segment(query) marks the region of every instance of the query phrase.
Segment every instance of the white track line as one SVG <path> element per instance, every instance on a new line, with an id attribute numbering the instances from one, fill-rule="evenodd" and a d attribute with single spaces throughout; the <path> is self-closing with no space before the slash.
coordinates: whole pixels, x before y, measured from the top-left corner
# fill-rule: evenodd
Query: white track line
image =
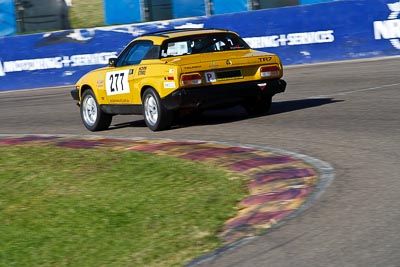
<path id="1" fill-rule="evenodd" d="M 397 84 L 391 84 L 374 87 L 361 89 L 349 91 L 338 93 L 326 95 L 320 95 L 316 96 L 308 97 L 308 99 L 323 98 L 327 98 L 337 96 L 341 96 L 356 93 L 368 91 L 370 91 L 382 89 L 389 88 L 397 86 L 400 86 L 400 83 L 395 83 Z"/>
<path id="2" fill-rule="evenodd" d="M 284 65 L 284 70 L 287 69 L 294 69 L 298 68 L 311 67 L 329 65 L 345 64 L 350 63 L 357 63 L 383 61 L 396 59 L 400 59 L 400 55 L 395 55 L 397 56 L 393 56 L 373 57 L 369 58 L 351 59 L 344 60 L 330 61 L 318 62 L 310 63 L 306 63 L 290 65 Z"/>

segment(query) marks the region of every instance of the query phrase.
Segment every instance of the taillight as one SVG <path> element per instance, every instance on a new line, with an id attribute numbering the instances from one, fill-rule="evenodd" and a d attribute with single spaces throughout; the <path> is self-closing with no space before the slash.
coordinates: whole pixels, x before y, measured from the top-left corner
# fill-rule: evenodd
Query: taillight
<path id="1" fill-rule="evenodd" d="M 280 70 L 278 66 L 267 66 L 265 67 L 261 67 L 260 70 L 261 77 L 266 78 L 264 77 L 268 77 L 279 76 L 280 74 Z"/>
<path id="2" fill-rule="evenodd" d="M 182 75 L 181 79 L 182 83 L 182 85 L 186 86 L 189 85 L 198 85 L 202 83 L 202 79 L 200 74 L 196 73 L 194 74 L 190 74 Z"/>

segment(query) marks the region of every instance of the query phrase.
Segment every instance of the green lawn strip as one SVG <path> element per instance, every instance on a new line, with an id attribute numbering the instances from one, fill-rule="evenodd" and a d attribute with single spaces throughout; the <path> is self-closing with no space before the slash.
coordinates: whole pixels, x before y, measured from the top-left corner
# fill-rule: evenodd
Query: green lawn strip
<path id="1" fill-rule="evenodd" d="M 104 3 L 103 5 L 104 0 L 72 0 L 72 6 L 70 9 L 69 15 L 70 23 L 72 28 L 89 28 L 101 26 L 105 26 L 104 11 Z"/>
<path id="2" fill-rule="evenodd" d="M 235 205 L 245 194 L 244 178 L 215 166 L 164 156 L 157 156 L 140 152 L 107 150 L 85 150 L 50 147 L 29 147 L 7 146 L 0 149 L 0 266 L 178 266 L 221 245 L 218 234 L 226 220 L 236 214 Z"/>

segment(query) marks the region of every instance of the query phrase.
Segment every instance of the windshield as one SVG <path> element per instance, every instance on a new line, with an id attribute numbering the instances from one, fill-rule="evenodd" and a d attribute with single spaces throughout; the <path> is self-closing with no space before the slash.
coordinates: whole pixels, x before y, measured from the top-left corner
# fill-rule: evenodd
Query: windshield
<path id="1" fill-rule="evenodd" d="M 234 34 L 230 33 L 216 33 L 214 34 L 205 34 L 188 36 L 170 39 L 163 43 L 161 51 L 161 56 L 162 58 L 174 56 L 178 56 L 204 53 L 222 51 L 236 50 L 245 49 L 249 49 L 249 47 L 241 38 Z"/>

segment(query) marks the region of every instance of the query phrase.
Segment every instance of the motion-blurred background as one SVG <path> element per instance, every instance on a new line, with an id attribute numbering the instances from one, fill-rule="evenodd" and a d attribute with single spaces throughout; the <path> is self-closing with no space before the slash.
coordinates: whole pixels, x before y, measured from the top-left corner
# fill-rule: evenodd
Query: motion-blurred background
<path id="1" fill-rule="evenodd" d="M 199 16 L 206 16 L 239 12 L 288 6 L 302 5 L 323 2 L 330 2 L 335 0 L 218 0 L 199 0 L 195 1 L 191 0 L 0 0 L 0 36 L 6 36 L 24 33 L 29 33 L 52 30 L 60 30 L 74 28 L 87 28 L 101 26 L 163 20 Z"/>

